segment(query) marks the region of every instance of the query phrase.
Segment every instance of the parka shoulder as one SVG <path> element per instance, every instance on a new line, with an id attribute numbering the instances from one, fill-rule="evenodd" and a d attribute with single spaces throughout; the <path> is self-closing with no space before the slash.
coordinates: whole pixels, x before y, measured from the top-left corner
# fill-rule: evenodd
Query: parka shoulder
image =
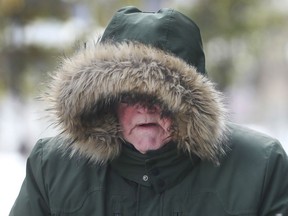
<path id="1" fill-rule="evenodd" d="M 66 141 L 58 138 L 60 137 L 55 137 L 51 138 L 40 139 L 36 144 L 28 160 L 29 166 L 26 168 L 33 171 L 27 173 L 34 173 L 39 176 L 40 176 L 43 181 L 35 181 L 28 191 L 33 187 L 43 188 L 42 196 L 49 197 L 47 201 L 51 213 L 61 213 L 69 214 L 80 209 L 84 204 L 87 203 L 91 196 L 97 196 L 102 193 L 105 181 L 107 169 L 107 165 L 101 165 L 93 163 L 86 158 L 84 158 L 76 154 L 72 155 L 67 151 L 57 148 L 57 142 L 64 142 Z M 67 196 L 75 197 L 72 199 L 66 199 Z"/>
<path id="2" fill-rule="evenodd" d="M 230 130 L 229 145 L 232 151 L 233 157 L 239 158 L 252 160 L 255 162 L 258 160 L 262 160 L 268 163 L 271 156 L 271 154 L 281 155 L 285 158 L 287 155 L 280 142 L 275 138 L 266 134 L 262 133 L 240 125 L 229 123 Z"/>
<path id="3" fill-rule="evenodd" d="M 36 144 L 28 160 L 33 160 L 33 162 L 40 164 L 44 176 L 45 174 L 46 179 L 53 178 L 57 175 L 58 176 L 63 173 L 63 177 L 65 177 L 65 171 L 74 170 L 74 173 L 81 172 L 81 171 L 85 172 L 88 169 L 92 169 L 94 173 L 95 171 L 102 172 L 99 170 L 105 170 L 107 166 L 93 163 L 86 158 L 78 154 L 74 153 L 69 149 L 65 149 L 60 148 L 61 144 L 59 143 L 64 143 L 68 141 L 56 136 L 57 137 L 46 138 L 40 139 Z"/>

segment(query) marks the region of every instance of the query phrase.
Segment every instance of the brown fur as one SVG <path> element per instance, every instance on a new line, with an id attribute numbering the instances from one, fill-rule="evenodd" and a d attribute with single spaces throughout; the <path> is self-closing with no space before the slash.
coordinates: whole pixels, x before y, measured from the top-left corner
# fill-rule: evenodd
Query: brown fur
<path id="1" fill-rule="evenodd" d="M 116 117 L 113 111 L 113 105 L 118 102 L 123 94 L 145 95 L 152 98 L 156 98 L 161 104 L 162 108 L 173 114 L 175 121 L 175 128 L 174 139 L 178 140 L 179 149 L 196 155 L 205 160 L 209 160 L 217 163 L 220 155 L 224 154 L 226 128 L 225 111 L 220 93 L 215 89 L 213 84 L 204 76 L 198 73 L 195 68 L 188 65 L 180 59 L 156 49 L 142 44 L 129 42 L 115 45 L 107 43 L 103 44 L 97 43 L 92 48 L 81 50 L 69 59 L 65 59 L 60 68 L 54 73 L 45 98 L 49 103 L 49 113 L 53 115 L 54 123 L 60 126 L 62 131 L 61 136 L 68 140 L 63 145 L 72 149 L 72 154 L 79 153 L 97 163 L 104 163 L 118 155 L 121 150 L 121 145 L 119 141 L 121 137 Z"/>

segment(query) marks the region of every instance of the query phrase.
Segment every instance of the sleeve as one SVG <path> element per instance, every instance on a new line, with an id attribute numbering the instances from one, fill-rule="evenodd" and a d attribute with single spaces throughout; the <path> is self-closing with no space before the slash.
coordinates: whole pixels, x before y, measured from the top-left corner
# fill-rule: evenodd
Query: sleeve
<path id="1" fill-rule="evenodd" d="M 42 172 L 42 162 L 43 150 L 42 146 L 46 143 L 39 140 L 33 149 L 30 155 L 27 160 L 26 171 L 26 176 L 23 183 L 19 194 L 10 212 L 9 216 L 43 216 L 50 215 L 48 198 L 45 189 L 45 185 L 43 176 Z"/>
<path id="2" fill-rule="evenodd" d="M 262 201 L 260 208 L 260 211 L 258 215 L 263 216 L 288 216 L 288 160 L 287 155 L 278 141 L 273 146 L 269 157 L 266 169 L 266 173 L 264 181 Z"/>

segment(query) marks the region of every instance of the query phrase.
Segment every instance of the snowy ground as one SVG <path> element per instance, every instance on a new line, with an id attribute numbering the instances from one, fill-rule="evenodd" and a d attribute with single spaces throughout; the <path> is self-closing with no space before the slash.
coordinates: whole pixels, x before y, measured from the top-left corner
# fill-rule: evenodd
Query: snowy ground
<path id="1" fill-rule="evenodd" d="M 7 97 L 0 100 L 0 171 L 1 175 L 0 180 L 0 216 L 7 216 L 18 194 L 25 175 L 26 158 L 28 153 L 39 138 L 44 137 L 51 136 L 55 134 L 52 128 L 47 128 L 48 123 L 41 119 L 41 110 L 44 110 L 39 105 L 32 101 L 29 101 L 23 104 L 22 102 L 14 98 L 13 95 L 7 95 Z M 21 145 L 26 147 L 22 149 L 22 155 L 19 150 Z"/>
<path id="2" fill-rule="evenodd" d="M 23 180 L 25 175 L 25 158 L 19 154 L 15 152 L 0 152 L 0 171 L 1 175 L 0 182 L 0 216 L 7 216 L 18 194 Z"/>

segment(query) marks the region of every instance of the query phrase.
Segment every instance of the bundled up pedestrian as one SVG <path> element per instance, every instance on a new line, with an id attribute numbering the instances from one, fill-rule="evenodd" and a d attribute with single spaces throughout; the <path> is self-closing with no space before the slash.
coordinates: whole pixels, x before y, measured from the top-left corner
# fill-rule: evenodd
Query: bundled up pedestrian
<path id="1" fill-rule="evenodd" d="M 205 60 L 199 28 L 190 18 L 173 9 L 162 9 L 157 12 L 143 12 L 134 7 L 125 7 L 116 12 L 99 41 L 91 47 L 85 47 L 69 58 L 65 59 L 54 74 L 44 97 L 48 103 L 47 111 L 61 131 L 60 135 L 39 140 L 27 161 L 27 173 L 19 195 L 11 211 L 10 216 L 42 216 L 47 215 L 96 216 L 169 216 L 191 215 L 204 216 L 244 215 L 257 216 L 288 215 L 288 160 L 285 152 L 277 140 L 268 136 L 229 122 L 222 95 L 208 78 L 205 67 Z"/>

